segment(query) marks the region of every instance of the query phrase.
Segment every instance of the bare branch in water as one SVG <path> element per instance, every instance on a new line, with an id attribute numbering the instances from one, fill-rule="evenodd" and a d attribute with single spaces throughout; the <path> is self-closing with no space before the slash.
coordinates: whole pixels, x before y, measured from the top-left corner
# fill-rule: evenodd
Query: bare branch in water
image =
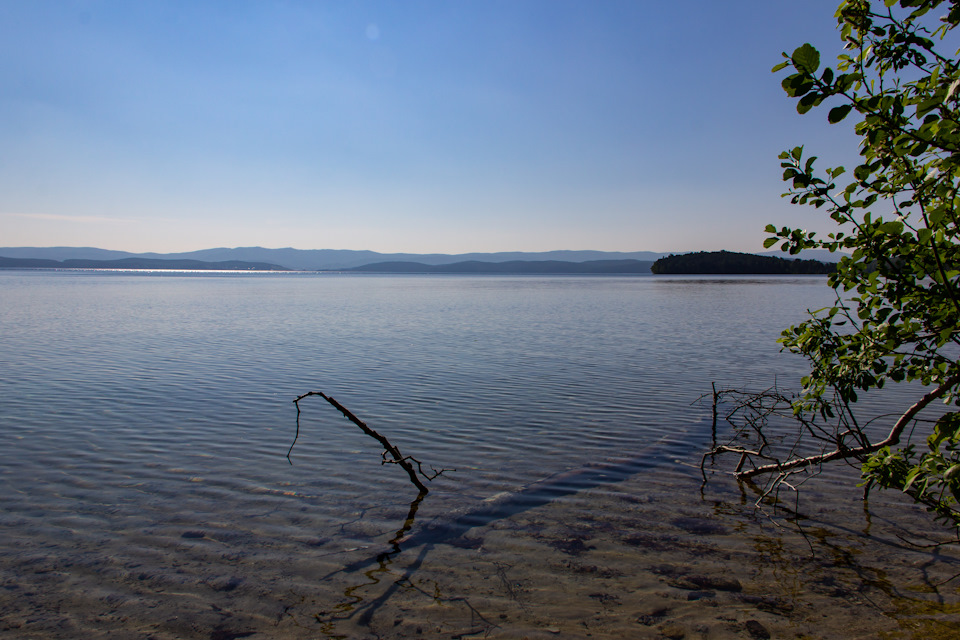
<path id="1" fill-rule="evenodd" d="M 800 484 L 811 476 L 819 474 L 825 465 L 835 462 L 863 465 L 872 454 L 900 443 L 904 437 L 910 438 L 909 429 L 924 421 L 919 415 L 924 408 L 947 394 L 960 380 L 960 376 L 952 376 L 925 394 L 895 419 L 889 415 L 881 415 L 863 425 L 858 422 L 849 405 L 840 400 L 824 401 L 824 409 L 817 411 L 801 411 L 796 408 L 796 397 L 783 392 L 775 386 L 759 392 L 713 388 L 712 394 L 701 396 L 701 403 L 710 398 L 714 420 L 713 430 L 716 435 L 718 414 L 733 430 L 727 443 L 718 443 L 715 435 L 712 448 L 703 454 L 700 465 L 704 483 L 707 482 L 707 462 L 732 454 L 737 463 L 732 475 L 739 480 L 749 483 L 759 481 L 757 507 L 768 501 L 779 505 L 781 489 L 796 492 Z M 866 430 L 877 420 L 891 421 L 892 425 L 884 437 L 873 442 Z M 902 490 L 932 510 L 937 510 L 937 501 L 908 487 Z M 864 500 L 866 500 L 873 481 L 864 483 Z M 959 537 L 946 544 L 956 544 Z"/>
<path id="2" fill-rule="evenodd" d="M 411 481 L 423 495 L 429 491 L 421 480 L 420 476 L 429 481 L 441 475 L 446 471 L 456 471 L 452 469 L 445 469 L 437 470 L 431 467 L 432 473 L 428 473 L 424 471 L 422 462 L 411 456 L 403 456 L 397 447 L 390 443 L 388 439 L 368 426 L 351 412 L 333 398 L 326 395 L 322 392 L 308 392 L 297 397 L 293 402 L 297 408 L 297 426 L 295 438 L 288 451 L 287 458 L 290 462 L 290 455 L 299 437 L 300 427 L 300 416 L 301 410 L 298 402 L 310 396 L 320 396 L 342 413 L 349 420 L 361 429 L 364 433 L 378 441 L 384 448 L 382 455 L 382 464 L 398 464 L 406 471 Z M 412 465 L 416 463 L 416 468 Z"/>

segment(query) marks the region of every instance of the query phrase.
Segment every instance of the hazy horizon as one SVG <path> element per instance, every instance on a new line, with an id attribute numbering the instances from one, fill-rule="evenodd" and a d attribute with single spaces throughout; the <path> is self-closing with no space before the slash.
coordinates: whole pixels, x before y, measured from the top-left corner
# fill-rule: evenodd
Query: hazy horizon
<path id="1" fill-rule="evenodd" d="M 574 253 L 589 252 L 612 253 L 659 253 L 678 252 L 678 250 L 661 251 L 649 249 L 619 250 L 610 251 L 601 249 L 584 248 L 580 249 L 549 249 L 532 251 L 521 249 L 511 249 L 492 251 L 483 250 L 459 252 L 440 251 L 428 252 L 400 251 L 381 251 L 370 249 L 342 249 L 327 247 L 300 248 L 289 246 L 268 247 L 260 245 L 230 246 L 224 245 L 203 247 L 198 249 L 161 251 L 133 251 L 103 247 L 72 245 L 22 245 L 0 248 L 31 249 L 86 249 L 132 253 L 151 253 L 164 254 L 189 253 L 201 251 L 222 250 L 262 249 L 272 251 L 292 250 L 297 251 L 338 251 L 369 252 L 386 254 L 447 255 L 455 255 L 517 253 Z M 688 251 L 700 251 L 698 249 Z M 715 249 L 719 251 L 724 249 Z"/>

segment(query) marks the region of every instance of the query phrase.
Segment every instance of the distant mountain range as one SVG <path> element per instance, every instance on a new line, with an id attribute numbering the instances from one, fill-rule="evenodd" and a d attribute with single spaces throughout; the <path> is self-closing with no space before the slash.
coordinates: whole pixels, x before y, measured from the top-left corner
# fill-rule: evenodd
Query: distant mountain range
<path id="1" fill-rule="evenodd" d="M 236 261 L 267 263 L 295 270 L 345 270 L 379 262 L 415 262 L 431 265 L 451 264 L 456 262 L 477 261 L 496 263 L 512 261 L 535 261 L 554 260 L 570 262 L 581 262 L 595 260 L 637 260 L 652 261 L 666 254 L 654 252 L 555 251 L 543 252 L 519 252 L 450 254 L 411 254 L 405 253 L 385 254 L 372 251 L 332 250 L 269 249 L 260 247 L 236 248 L 219 248 L 180 253 L 133 253 L 92 248 L 60 247 L 41 248 L 29 247 L 0 248 L 0 256 L 8 258 L 22 258 L 56 260 L 113 260 L 126 259 L 195 260 L 209 262 Z"/>
<path id="2" fill-rule="evenodd" d="M 639 251 L 635 252 L 573 251 L 475 253 L 461 254 L 415 254 L 401 253 L 387 254 L 369 251 L 320 249 L 304 250 L 290 248 L 270 249 L 259 247 L 233 248 L 218 248 L 179 253 L 137 253 L 82 247 L 0 247 L 0 256 L 13 259 L 50 260 L 61 262 L 70 260 L 101 261 L 131 260 L 198 261 L 204 263 L 225 263 L 230 262 L 255 263 L 268 266 L 260 267 L 239 266 L 235 268 L 244 269 L 254 268 L 275 269 L 279 267 L 294 270 L 347 270 L 379 263 L 417 263 L 430 266 L 474 262 L 493 263 L 553 261 L 571 263 L 583 263 L 595 261 L 632 261 L 651 262 L 670 254 L 662 252 Z M 825 252 L 803 252 L 800 257 L 832 262 L 840 258 L 839 254 Z M 773 251 L 763 255 L 784 256 L 779 252 Z M 202 268 L 197 266 L 179 267 L 166 268 Z M 136 268 L 127 266 L 115 266 L 111 268 Z M 231 268 L 219 266 L 206 268 Z"/>
<path id="3" fill-rule="evenodd" d="M 48 259 L 0 257 L 0 268 L 39 269 L 49 268 L 56 269 L 142 269 L 217 270 L 246 271 L 288 271 L 285 267 L 267 263 L 249 262 L 235 260 L 215 262 L 208 262 L 196 260 L 129 258 L 114 260 L 80 259 L 54 260 Z"/>

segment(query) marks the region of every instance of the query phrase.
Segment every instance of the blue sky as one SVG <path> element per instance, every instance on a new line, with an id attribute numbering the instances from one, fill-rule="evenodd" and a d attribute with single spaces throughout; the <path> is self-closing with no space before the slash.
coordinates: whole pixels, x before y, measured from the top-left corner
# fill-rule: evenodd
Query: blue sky
<path id="1" fill-rule="evenodd" d="M 778 151 L 802 143 L 826 160 L 848 164 L 857 157 L 851 122 L 830 126 L 823 111 L 799 117 L 770 70 L 784 52 L 809 40 L 831 61 L 838 50 L 833 1 L 632 1 L 492 0 L 361 2 L 329 1 L 0 1 L 0 246 L 87 246 L 134 251 L 174 252 L 221 246 L 369 249 L 384 252 L 544 251 L 557 249 L 640 250 L 761 250 L 766 222 L 829 230 L 824 214 L 782 201 Z"/>

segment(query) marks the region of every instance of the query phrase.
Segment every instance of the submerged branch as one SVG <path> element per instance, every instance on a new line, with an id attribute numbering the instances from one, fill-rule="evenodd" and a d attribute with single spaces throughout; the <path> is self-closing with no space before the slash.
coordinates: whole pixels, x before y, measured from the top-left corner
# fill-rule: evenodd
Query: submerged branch
<path id="1" fill-rule="evenodd" d="M 333 398 L 326 395 L 322 392 L 314 392 L 310 391 L 297 397 L 293 402 L 297 408 L 297 428 L 295 438 L 287 455 L 288 461 L 299 436 L 300 427 L 299 422 L 301 410 L 298 402 L 310 396 L 320 396 L 339 411 L 366 434 L 379 442 L 384 448 L 382 455 L 382 464 L 398 464 L 406 471 L 411 481 L 423 495 L 430 491 L 421 481 L 420 476 L 429 481 L 443 474 L 448 469 L 434 470 L 431 475 L 424 472 L 422 462 L 411 456 L 404 456 L 396 446 L 391 443 L 387 438 L 368 426 L 351 412 Z M 414 467 L 412 463 L 416 463 L 416 470 Z"/>
<path id="2" fill-rule="evenodd" d="M 783 474 L 796 470 L 837 460 L 854 458 L 859 459 L 881 450 L 885 447 L 898 444 L 902 433 L 917 414 L 933 401 L 941 397 L 960 382 L 960 374 L 947 379 L 939 386 L 925 395 L 900 416 L 885 439 L 876 443 L 849 448 L 842 446 L 842 442 L 838 442 L 836 448 L 830 452 L 793 459 L 785 462 L 780 461 L 759 466 L 746 471 L 738 471 L 734 474 L 739 478 L 746 479 L 762 474 L 773 473 Z"/>
<path id="3" fill-rule="evenodd" d="M 840 462 L 861 467 L 865 502 L 872 486 L 897 488 L 946 522 L 960 524 L 960 512 L 948 492 L 957 497 L 957 490 L 950 482 L 949 471 L 958 465 L 934 452 L 917 458 L 914 452 L 917 425 L 926 422 L 940 426 L 943 418 L 933 421 L 923 419 L 920 414 L 937 399 L 952 398 L 960 379 L 959 373 L 942 379 L 939 385 L 929 390 L 902 413 L 875 417 L 865 423 L 858 422 L 842 398 L 821 399 L 814 409 L 799 405 L 798 396 L 785 396 L 774 388 L 756 393 L 732 389 L 713 390 L 712 404 L 721 406 L 720 413 L 732 430 L 728 442 L 715 444 L 702 456 L 700 468 L 705 485 L 707 481 L 707 464 L 717 457 L 735 456 L 736 468 L 730 471 L 737 480 L 750 486 L 763 477 L 755 506 L 762 510 L 762 503 L 780 504 L 780 489 L 787 489 L 796 493 L 800 484 L 819 473 L 830 463 Z M 868 436 L 867 428 L 881 419 L 892 426 L 874 442 Z M 923 464 L 935 470 L 927 472 L 931 480 L 914 482 L 917 475 L 926 469 Z M 884 476 L 876 470 L 880 464 L 892 469 Z M 894 447 L 905 442 L 906 446 L 893 451 Z"/>

